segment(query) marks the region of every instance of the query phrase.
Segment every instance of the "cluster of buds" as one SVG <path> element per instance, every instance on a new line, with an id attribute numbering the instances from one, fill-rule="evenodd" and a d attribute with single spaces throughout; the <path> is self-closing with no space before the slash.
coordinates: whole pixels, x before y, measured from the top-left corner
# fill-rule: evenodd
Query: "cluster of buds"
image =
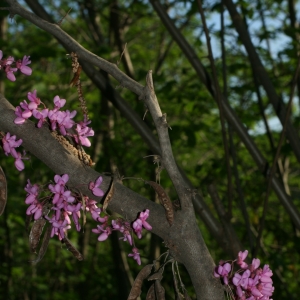
<path id="1" fill-rule="evenodd" d="M 105 241 L 113 230 L 121 232 L 123 236 L 121 239 L 128 242 L 133 247 L 132 252 L 134 253 L 128 255 L 136 260 L 139 265 L 142 264 L 138 250 L 135 246 L 133 236 L 134 231 L 139 238 L 143 237 L 141 236 L 142 226 L 148 230 L 153 229 L 146 221 L 149 215 L 149 209 L 144 212 L 140 212 L 139 216 L 132 224 L 120 218 L 113 220 L 98 206 L 96 201 L 86 196 L 82 197 L 76 193 L 72 193 L 67 187 L 67 183 L 69 179 L 68 174 L 61 175 L 55 175 L 54 180 L 55 184 L 49 184 L 47 191 L 52 193 L 39 199 L 39 195 L 43 190 L 36 184 L 31 184 L 29 179 L 25 189 L 27 196 L 25 202 L 29 206 L 26 212 L 27 215 L 33 215 L 35 220 L 44 218 L 52 224 L 51 237 L 57 235 L 60 241 L 64 238 L 67 230 L 71 229 L 71 215 L 77 232 L 81 230 L 80 222 L 81 210 L 88 212 L 95 221 L 101 224 L 91 231 L 99 235 L 98 241 Z M 103 180 L 101 176 L 94 181 L 90 183 L 89 186 L 95 195 L 105 195 L 99 187 Z M 53 211 L 52 215 L 48 217 L 49 211 Z M 43 209 L 48 206 L 50 209 Z"/>
<path id="2" fill-rule="evenodd" d="M 2 146 L 6 156 L 8 156 L 10 153 L 15 160 L 15 167 L 16 167 L 18 171 L 22 171 L 24 168 L 25 167 L 23 161 L 21 160 L 26 159 L 27 159 L 25 150 L 22 156 L 20 152 L 17 152 L 15 148 L 19 147 L 22 143 L 22 139 L 17 140 L 15 135 L 11 135 L 9 132 L 2 136 Z"/>
<path id="3" fill-rule="evenodd" d="M 255 258 L 252 260 L 252 264 L 249 265 L 244 261 L 248 254 L 247 249 L 243 252 L 239 251 L 237 259 L 231 262 L 220 261 L 218 266 L 215 268 L 214 275 L 217 278 L 222 278 L 224 284 L 230 286 L 231 290 L 236 293 L 231 297 L 236 300 L 271 300 L 270 296 L 271 297 L 274 291 L 273 283 L 271 277 L 273 274 L 268 265 L 264 265 L 264 268 L 259 268 L 260 264 L 260 260 Z M 233 272 L 233 264 L 236 263 L 240 268 L 237 272 Z"/>
<path id="4" fill-rule="evenodd" d="M 10 56 L 4 59 L 3 58 L 3 53 L 0 49 L 0 70 L 4 70 L 6 74 L 7 79 L 11 81 L 15 81 L 16 79 L 14 72 L 17 72 L 18 70 L 22 73 L 28 76 L 32 74 L 32 70 L 30 67 L 26 66 L 31 63 L 30 58 L 30 56 L 24 56 L 22 60 L 18 59 L 20 60 L 15 61 L 14 57 Z M 12 65 L 15 64 L 14 66 Z"/>

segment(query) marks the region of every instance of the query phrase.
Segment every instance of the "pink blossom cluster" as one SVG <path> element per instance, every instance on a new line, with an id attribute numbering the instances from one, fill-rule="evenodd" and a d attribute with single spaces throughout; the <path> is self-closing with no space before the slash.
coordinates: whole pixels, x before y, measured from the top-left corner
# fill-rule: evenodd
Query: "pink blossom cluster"
<path id="1" fill-rule="evenodd" d="M 142 236 L 142 227 L 151 230 L 152 228 L 146 221 L 149 215 L 149 209 L 139 213 L 139 217 L 134 221 L 132 225 L 128 222 L 120 218 L 113 220 L 98 206 L 96 201 L 86 196 L 82 197 L 76 193 L 72 193 L 67 187 L 67 183 L 69 179 L 68 174 L 54 176 L 54 183 L 49 184 L 46 190 L 51 194 L 39 199 L 39 194 L 44 190 L 36 184 L 31 184 L 29 178 L 25 189 L 27 193 L 25 203 L 29 206 L 25 214 L 33 216 L 35 220 L 42 218 L 48 219 L 52 226 L 51 237 L 57 235 L 60 240 L 64 238 L 66 231 L 71 228 L 71 215 L 77 231 L 80 231 L 81 227 L 79 221 L 81 215 L 79 210 L 84 210 L 91 214 L 91 217 L 98 223 L 97 227 L 91 230 L 98 235 L 98 241 L 105 241 L 113 230 L 121 232 L 123 237 L 119 238 L 133 246 L 132 253 L 128 255 L 136 260 L 139 265 L 141 264 L 140 254 L 135 246 L 133 236 L 134 231 L 140 239 Z M 104 193 L 99 187 L 104 179 L 100 176 L 94 182 L 90 182 L 89 187 L 94 195 L 103 197 Z M 52 216 L 48 216 L 48 210 L 53 211 Z M 45 204 L 49 208 L 43 211 Z"/>
<path id="2" fill-rule="evenodd" d="M 15 148 L 19 147 L 22 143 L 22 139 L 17 140 L 15 135 L 11 135 L 8 131 L 2 138 L 2 146 L 6 156 L 8 156 L 10 153 L 15 160 L 15 167 L 16 167 L 18 171 L 22 171 L 24 168 L 24 164 L 22 160 L 27 159 L 25 151 L 23 151 L 23 155 L 22 156 L 20 152 L 17 152 Z"/>
<path id="3" fill-rule="evenodd" d="M 28 75 L 28 76 L 32 74 L 32 70 L 30 67 L 26 66 L 31 63 L 30 58 L 30 56 L 24 56 L 22 60 L 18 59 L 20 60 L 15 61 L 14 57 L 10 56 L 4 59 L 3 58 L 3 53 L 0 49 L 0 71 L 2 68 L 6 74 L 7 79 L 11 81 L 15 81 L 16 79 L 14 72 L 17 72 L 19 69 L 22 74 Z M 15 64 L 14 68 L 13 66 L 14 62 Z"/>
<path id="4" fill-rule="evenodd" d="M 274 291 L 273 282 L 271 278 L 273 274 L 268 265 L 264 265 L 264 268 L 259 268 L 260 264 L 260 260 L 255 258 L 253 259 L 251 264 L 249 265 L 244 261 L 248 254 L 247 250 L 238 252 L 238 258 L 230 263 L 228 262 L 220 261 L 218 266 L 215 268 L 214 275 L 217 278 L 222 278 L 224 284 L 230 286 L 231 290 L 236 293 L 231 297 L 236 300 L 271 300 L 270 296 L 271 297 Z M 236 263 L 240 268 L 237 272 L 233 273 L 233 264 Z"/>
<path id="5" fill-rule="evenodd" d="M 27 95 L 29 102 L 25 100 L 20 103 L 20 106 L 16 107 L 15 115 L 17 116 L 13 123 L 20 125 L 24 123 L 26 119 L 30 118 L 32 116 L 38 120 L 37 126 L 38 128 L 42 127 L 43 123 L 48 121 L 52 130 L 58 129 L 63 136 L 68 135 L 74 137 L 75 142 L 83 146 L 91 147 L 91 143 L 87 138 L 94 135 L 94 130 L 88 127 L 91 121 L 87 120 L 87 116 L 84 117 L 84 121 L 80 121 L 77 125 L 73 119 L 77 113 L 77 110 L 69 111 L 70 110 L 62 111 L 61 108 L 66 104 L 66 100 L 60 98 L 57 94 L 53 100 L 54 104 L 54 108 L 51 110 L 47 108 L 42 109 L 38 109 L 38 107 L 42 102 L 37 96 L 37 92 L 35 89 L 33 92 L 29 92 Z M 76 130 L 77 134 L 71 134 L 69 130 L 76 125 L 75 132 Z"/>
<path id="6" fill-rule="evenodd" d="M 92 215 L 93 219 L 103 224 L 97 226 L 97 228 L 92 230 L 94 233 L 99 234 L 98 240 L 102 241 L 106 240 L 113 230 L 119 231 L 123 235 L 120 239 L 127 241 L 132 247 L 132 253 L 127 256 L 133 257 L 140 266 L 141 262 L 140 255 L 134 244 L 134 240 L 132 236 L 132 232 L 135 232 L 139 239 L 142 237 L 142 229 L 143 227 L 148 230 L 151 230 L 152 228 L 146 220 L 149 215 L 149 211 L 147 208 L 144 212 L 140 212 L 139 217 L 133 222 L 131 227 L 130 223 L 120 218 L 111 221 L 111 226 L 108 222 L 109 220 L 108 215 L 102 218 L 100 217 L 101 209 L 96 206 L 96 200 L 89 200 L 93 202 L 93 206 L 88 208 Z M 93 182 L 89 182 L 89 188 L 95 196 L 103 196 L 104 192 L 99 188 L 103 180 L 101 176 Z"/>
<path id="7" fill-rule="evenodd" d="M 25 202 L 26 204 L 30 205 L 25 213 L 28 215 L 34 215 L 34 219 L 36 220 L 42 217 L 46 219 L 52 224 L 52 228 L 51 237 L 57 235 L 60 240 L 64 238 L 66 230 L 71 229 L 71 222 L 70 217 L 71 215 L 77 231 L 81 229 L 79 222 L 80 215 L 80 211 L 82 204 L 73 196 L 71 191 L 67 188 L 66 184 L 69 179 L 69 175 L 65 174 L 61 176 L 55 174 L 54 179 L 55 184 L 48 184 L 48 190 L 52 193 L 43 199 L 45 200 L 41 202 L 38 198 L 38 196 L 41 191 L 37 184 L 31 185 L 29 178 L 27 184 L 25 188 L 27 195 Z M 47 213 L 47 215 L 43 215 L 43 209 L 44 205 L 49 205 L 49 200 L 52 205 L 51 210 L 53 211 L 53 215 L 50 218 Z"/>

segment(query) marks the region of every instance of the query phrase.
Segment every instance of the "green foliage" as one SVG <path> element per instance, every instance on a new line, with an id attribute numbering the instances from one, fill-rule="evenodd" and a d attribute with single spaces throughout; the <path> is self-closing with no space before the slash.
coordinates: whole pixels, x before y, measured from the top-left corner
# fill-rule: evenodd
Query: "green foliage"
<path id="1" fill-rule="evenodd" d="M 205 200 L 215 215 L 215 211 L 206 187 L 211 181 L 215 182 L 224 205 L 227 206 L 227 173 L 218 107 L 175 42 L 168 48 L 171 38 L 150 5 L 145 1 L 124 1 L 118 3 L 118 14 L 123 46 L 126 41 L 133 67 L 135 79 L 143 84 L 148 70 L 153 68 L 156 93 L 163 112 L 167 113 L 173 150 L 178 163 L 186 173 L 197 190 L 201 190 Z M 113 256 L 113 245 L 109 242 L 97 243 L 97 236 L 90 232 L 95 225 L 91 219 L 83 233 L 72 233 L 70 238 L 86 256 L 84 262 L 77 262 L 60 242 L 53 238 L 44 259 L 37 266 L 27 263 L 34 257 L 29 254 L 28 235 L 25 231 L 25 185 L 28 177 L 33 182 L 45 184 L 52 180 L 54 173 L 32 156 L 26 164 L 25 172 L 19 173 L 13 166 L 13 160 L 0 153 L 0 163 L 6 174 L 9 186 L 6 212 L 0 219 L 0 255 L 1 259 L 0 294 L 9 299 L 121 299 L 118 288 L 118 267 Z M 47 106 L 52 107 L 55 94 L 67 100 L 68 110 L 78 109 L 77 89 L 68 87 L 72 77 L 71 60 L 67 58 L 65 49 L 52 37 L 20 17 L 15 17 L 3 34 L 1 48 L 5 55 L 12 55 L 18 59 L 25 54 L 31 56 L 33 73 L 29 78 L 19 74 L 16 83 L 8 82 L 2 73 L 0 78 L 6 98 L 15 106 L 26 97 L 28 92 L 37 89 L 38 95 Z M 155 180 L 155 167 L 150 159 L 142 157 L 152 154 L 143 140 L 119 112 L 109 104 L 109 100 L 82 74 L 83 89 L 96 135 L 88 152 L 96 163 L 95 170 L 110 173 L 112 166 L 117 166 L 123 176 Z M 261 5 L 246 1 L 237 1 L 257 47 L 257 49 L 278 92 L 286 100 L 290 92 L 291 75 L 295 70 L 298 47 L 292 39 L 299 34 L 299 30 L 288 25 L 287 3 L 279 1 L 266 1 Z M 258 256 L 263 264 L 269 264 L 274 271 L 275 299 L 296 299 L 299 294 L 300 251 L 299 234 L 275 194 L 271 194 L 261 249 Z M 120 59 L 120 51 L 113 31 L 115 25 L 111 23 L 111 1 L 93 1 L 102 38 L 101 43 L 95 43 L 92 30 L 84 20 L 88 17 L 87 10 L 81 11 L 78 3 L 67 1 L 40 1 L 57 22 L 72 8 L 71 12 L 63 21 L 61 27 L 86 48 L 105 59 L 115 63 Z M 227 58 L 226 65 L 228 89 L 228 100 L 246 127 L 255 131 L 262 120 L 249 59 L 231 24 L 227 20 L 225 31 Z M 266 182 L 247 150 L 234 132 L 233 141 L 236 153 L 238 171 L 251 225 L 251 231 L 255 240 L 266 192 Z M 196 1 L 173 1 L 169 6 L 176 24 L 183 24 L 182 32 L 200 57 L 207 56 L 204 39 L 199 32 L 200 23 Z M 292 195 L 299 196 L 299 166 L 288 143 L 281 150 L 281 160 L 287 163 L 285 168 L 286 180 Z M 219 46 L 215 50 L 216 66 L 221 84 L 223 66 L 220 56 L 219 41 L 221 33 L 214 23 L 220 12 L 220 4 L 205 1 L 213 40 Z M 250 250 L 250 246 L 234 179 L 233 212 L 231 222 L 244 246 Z M 199 218 L 199 225 L 209 249 L 216 262 L 222 258 L 235 259 L 226 255 Z M 262 131 L 251 136 L 271 165 L 275 154 L 266 135 Z M 144 106 L 131 91 L 120 88 L 115 89 L 143 117 Z M 154 199 L 153 190 L 136 180 L 125 180 L 123 184 L 149 198 Z M 153 261 L 149 235 L 139 243 L 143 265 Z M 177 197 L 174 189 L 164 170 L 161 175 L 161 183 L 174 201 Z M 175 296 L 172 287 L 171 266 L 163 280 L 169 300 Z M 263 30 L 252 30 L 251 24 L 257 27 L 262 22 L 259 9 L 267 16 L 269 23 L 274 22 L 274 26 Z M 271 121 L 275 115 L 265 94 L 260 87 L 266 117 Z M 299 103 L 294 103 L 294 124 L 299 130 Z M 130 273 L 135 277 L 140 268 L 129 258 Z M 270 126 L 276 147 L 279 139 L 279 133 Z M 191 285 L 186 272 L 182 270 L 183 283 L 187 286 Z M 148 114 L 144 121 L 154 130 L 151 118 Z M 120 69 L 125 71 L 124 60 L 120 60 Z M 269 49 L 266 44 L 274 40 L 273 49 Z M 131 249 L 124 244 L 125 257 Z M 120 84 L 111 79 L 112 85 L 117 88 Z M 208 67 L 208 61 L 205 57 L 201 62 Z M 279 43 L 282 37 L 286 38 L 286 44 Z M 286 18 L 275 19 L 279 13 Z M 163 244 L 159 244 L 161 251 L 165 251 Z M 300 207 L 299 200 L 295 199 L 295 204 Z M 128 294 L 126 289 L 123 298 Z M 190 287 L 190 295 L 194 296 Z"/>

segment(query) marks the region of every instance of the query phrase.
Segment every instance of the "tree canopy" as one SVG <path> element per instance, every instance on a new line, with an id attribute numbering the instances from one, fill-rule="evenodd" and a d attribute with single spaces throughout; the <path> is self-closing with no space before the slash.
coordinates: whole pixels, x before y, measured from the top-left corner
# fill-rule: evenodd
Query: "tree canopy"
<path id="1" fill-rule="evenodd" d="M 274 299 L 297 299 L 299 293 L 300 249 L 299 235 L 300 225 L 300 182 L 298 178 L 300 157 L 299 122 L 300 87 L 299 68 L 299 4 L 295 1 L 181 1 L 99 0 L 77 1 L 0 0 L 0 38 L 3 57 L 13 56 L 16 60 L 30 55 L 32 75 L 16 74 L 16 81 L 10 81 L 4 68 L 0 69 L 0 139 L 8 133 L 22 139 L 26 152 L 25 169 L 20 172 L 14 167 L 14 159 L 0 151 L 0 163 L 7 180 L 7 203 L 0 220 L 1 294 L 7 299 L 134 299 L 128 297 L 135 278 L 142 267 L 154 263 L 155 269 L 163 271 L 163 278 L 155 281 L 164 287 L 167 299 L 206 299 L 231 299 L 231 292 L 224 287 L 224 281 L 214 277 L 214 268 L 220 261 L 235 260 L 239 251 L 249 250 L 247 264 L 259 257 L 261 265 L 268 264 L 273 272 Z M 77 233 L 73 222 L 68 238 L 84 259 L 78 260 L 69 247 L 55 236 L 51 238 L 45 256 L 36 264 L 29 263 L 38 256 L 30 251 L 29 237 L 32 224 L 28 226 L 25 186 L 28 180 L 41 186 L 55 185 L 54 176 L 68 174 L 73 195 L 85 195 L 101 203 L 114 188 L 106 211 L 113 219 L 121 216 L 131 224 L 149 208 L 148 222 L 153 230 L 143 231 L 143 239 L 134 238 L 141 257 L 141 267 L 129 256 L 133 247 L 122 241 L 120 232 L 113 231 L 106 241 L 98 241 L 92 230 L 98 225 L 89 214 L 83 227 L 83 210 L 80 217 L 81 231 Z M 84 113 L 80 107 L 80 94 L 74 83 L 80 74 L 81 90 L 94 134 L 90 137 L 91 147 L 84 147 L 94 164 L 90 167 L 82 162 L 83 149 L 80 145 L 77 157 L 52 136 L 47 122 L 37 129 L 37 121 L 26 121 L 21 125 L 15 125 L 15 108 L 35 89 L 44 106 L 50 109 L 56 96 L 66 100 L 66 110 L 76 110 L 75 123 L 82 121 Z M 103 181 L 100 186 L 104 193 L 104 197 L 94 196 L 88 186 L 102 175 Z M 145 299 L 153 280 L 143 280 L 141 299 Z M 81 71 L 73 72 L 71 52 L 78 56 Z M 0 176 L 0 188 L 4 191 L 4 178 Z M 47 234 L 45 228 L 39 244 Z M 168 251 L 169 256 L 159 256 Z"/>

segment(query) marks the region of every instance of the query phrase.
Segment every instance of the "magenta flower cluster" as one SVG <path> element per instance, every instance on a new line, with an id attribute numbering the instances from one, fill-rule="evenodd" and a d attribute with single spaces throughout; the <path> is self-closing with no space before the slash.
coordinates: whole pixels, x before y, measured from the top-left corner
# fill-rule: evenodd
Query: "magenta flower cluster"
<path id="1" fill-rule="evenodd" d="M 54 104 L 54 108 L 51 110 L 47 108 L 42 109 L 38 109 L 38 106 L 42 103 L 37 96 L 37 92 L 35 89 L 33 92 L 29 92 L 27 95 L 29 102 L 25 100 L 20 103 L 20 106 L 17 106 L 15 113 L 17 117 L 14 121 L 14 123 L 19 125 L 24 123 L 26 119 L 30 118 L 32 116 L 38 120 L 37 126 L 38 128 L 42 127 L 43 123 L 48 121 L 50 125 L 51 130 L 55 130 L 59 129 L 60 133 L 64 136 L 68 135 L 73 137 L 78 144 L 89 147 L 91 144 L 87 138 L 94 135 L 94 130 L 88 127 L 91 121 L 87 120 L 87 116 L 84 117 L 84 121 L 80 121 L 77 125 L 73 119 L 76 115 L 78 111 L 74 110 L 71 113 L 69 110 L 63 111 L 60 109 L 66 104 L 66 100 L 60 98 L 57 94 L 53 100 Z M 77 134 L 72 134 L 68 131 L 76 125 L 75 132 L 76 130 Z"/>
<path id="2" fill-rule="evenodd" d="M 134 231 L 140 239 L 142 236 L 141 232 L 142 226 L 148 230 L 153 229 L 146 221 L 149 215 L 149 210 L 140 213 L 138 218 L 134 221 L 132 225 L 128 222 L 120 218 L 113 220 L 104 212 L 102 208 L 98 207 L 96 201 L 86 196 L 81 197 L 67 188 L 67 183 L 69 179 L 68 174 L 54 176 L 54 183 L 49 184 L 47 189 L 43 189 L 36 184 L 31 184 L 29 179 L 25 189 L 27 196 L 25 202 L 28 206 L 26 213 L 28 215 L 33 215 L 34 219 L 46 218 L 52 226 L 51 237 L 57 235 L 60 240 L 64 239 L 66 231 L 71 228 L 71 216 L 77 232 L 81 230 L 80 222 L 81 210 L 88 212 L 95 221 L 99 223 L 95 229 L 91 231 L 99 235 L 97 241 L 105 241 L 113 230 L 121 232 L 123 241 L 127 241 L 133 247 L 132 250 L 133 253 L 128 255 L 136 260 L 139 265 L 142 264 L 138 250 L 135 246 L 133 236 Z M 101 176 L 91 183 L 89 185 L 94 195 L 105 195 L 99 187 L 103 180 Z M 40 193 L 45 191 L 49 194 L 45 197 L 39 197 Z M 49 207 L 50 210 L 43 210 L 44 207 Z"/>
<path id="3" fill-rule="evenodd" d="M 10 56 L 4 59 L 3 58 L 3 53 L 0 49 L 0 70 L 4 70 L 6 74 L 7 80 L 8 78 L 11 82 L 16 80 L 15 74 L 13 74 L 19 70 L 22 73 L 28 76 L 32 74 L 32 70 L 30 67 L 26 66 L 31 63 L 30 58 L 30 56 L 24 56 L 22 60 L 18 59 L 20 60 L 15 61 L 14 57 Z M 12 65 L 15 64 L 15 66 Z"/>
<path id="4" fill-rule="evenodd" d="M 15 160 L 15 167 L 16 167 L 18 171 L 22 171 L 24 168 L 24 164 L 22 160 L 27 159 L 25 151 L 23 151 L 23 155 L 22 156 L 20 152 L 17 152 L 15 148 L 19 147 L 22 143 L 22 139 L 17 140 L 15 135 L 11 136 L 11 135 L 8 131 L 2 138 L 2 146 L 6 156 L 8 156 L 10 153 Z"/>
<path id="5" fill-rule="evenodd" d="M 127 256 L 133 257 L 137 262 L 140 266 L 141 262 L 140 255 L 137 248 L 135 247 L 134 240 L 132 236 L 133 230 L 140 240 L 142 237 L 142 229 L 143 227 L 148 230 L 151 230 L 152 228 L 150 224 L 145 221 L 149 216 L 149 211 L 147 208 L 144 212 L 140 212 L 138 217 L 132 224 L 120 218 L 111 221 L 109 226 L 109 216 L 100 217 L 100 213 L 102 212 L 102 209 L 97 207 L 95 200 L 89 200 L 89 205 L 86 205 L 87 209 L 91 214 L 93 219 L 102 224 L 97 226 L 97 228 L 93 229 L 92 228 L 92 232 L 99 234 L 98 241 L 105 241 L 112 232 L 113 230 L 118 231 L 124 236 L 119 239 L 126 241 L 132 246 L 132 253 Z M 104 195 L 104 193 L 99 187 L 104 179 L 100 176 L 93 182 L 89 182 L 89 188 L 95 196 L 99 196 L 100 197 Z"/>
<path id="6" fill-rule="evenodd" d="M 16 108 L 15 113 L 16 117 L 14 121 L 15 124 L 19 125 L 23 124 L 26 120 L 33 116 L 34 118 L 38 120 L 37 127 L 41 128 L 44 122 L 48 122 L 51 130 L 59 129 L 60 133 L 65 136 L 66 135 L 74 137 L 75 142 L 83 146 L 89 147 L 91 144 L 88 137 L 93 136 L 94 132 L 92 128 L 88 127 L 91 121 L 87 120 L 87 116 L 84 116 L 84 120 L 76 124 L 72 119 L 74 118 L 77 113 L 75 110 L 71 112 L 69 110 L 61 111 L 61 108 L 65 105 L 66 101 L 65 99 L 61 99 L 58 95 L 53 98 L 54 108 L 51 110 L 47 108 L 39 109 L 39 105 L 43 104 L 37 96 L 37 91 L 35 90 L 32 92 L 28 92 L 27 96 L 28 102 L 24 99 Z M 6 155 L 11 154 L 15 159 L 15 166 L 20 172 L 25 168 L 22 159 L 26 159 L 25 154 L 23 156 L 18 152 L 16 152 L 14 148 L 19 147 L 22 143 L 22 139 L 16 140 L 16 135 L 12 136 L 8 132 L 2 139 L 3 148 Z M 70 133 L 69 130 L 76 125 L 75 130 L 76 134 Z"/>
<path id="7" fill-rule="evenodd" d="M 271 278 L 273 274 L 268 265 L 264 265 L 264 268 L 259 268 L 260 264 L 260 260 L 255 258 L 253 259 L 251 264 L 249 265 L 244 261 L 248 254 L 247 250 L 243 251 L 245 252 L 240 251 L 236 260 L 229 262 L 220 261 L 218 266 L 215 268 L 214 275 L 217 278 L 222 278 L 224 284 L 230 286 L 231 290 L 236 293 L 231 297 L 236 300 L 271 300 L 270 296 L 271 297 L 274 291 L 273 282 Z M 237 272 L 233 272 L 233 264 L 236 263 L 240 268 Z"/>

